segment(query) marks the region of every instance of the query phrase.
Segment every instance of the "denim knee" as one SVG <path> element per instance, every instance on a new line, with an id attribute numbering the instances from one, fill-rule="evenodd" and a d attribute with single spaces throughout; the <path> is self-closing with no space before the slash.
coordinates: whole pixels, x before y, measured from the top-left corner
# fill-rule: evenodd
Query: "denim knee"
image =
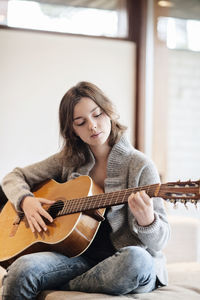
<path id="1" fill-rule="evenodd" d="M 148 253 L 145 249 L 138 246 L 130 246 L 122 248 L 119 252 L 120 252 L 120 257 L 123 262 L 124 269 L 127 275 L 128 273 L 133 274 L 133 270 L 135 274 L 141 274 L 141 272 L 147 273 L 150 272 L 151 274 L 151 269 L 155 268 L 154 267 L 152 256 Z"/>
<path id="2" fill-rule="evenodd" d="M 35 269 L 35 263 L 26 256 L 21 256 L 21 257 L 14 261 L 8 269 L 8 274 L 12 273 L 16 278 L 20 279 L 20 278 L 25 276 L 27 277 L 28 273 L 29 275 L 32 269 Z"/>
<path id="3" fill-rule="evenodd" d="M 8 269 L 7 275 L 3 278 L 3 294 L 4 296 L 9 295 L 10 299 L 14 299 L 14 295 L 16 295 L 16 299 L 24 299 L 23 296 L 27 299 L 29 299 L 30 298 L 26 298 L 26 294 L 29 294 L 31 298 L 31 294 L 37 294 L 39 290 L 40 284 L 39 280 L 40 276 L 38 276 L 39 270 L 38 262 L 34 259 L 30 259 L 29 255 L 26 255 L 19 258 L 15 261 L 12 264 Z M 20 287 L 20 292 L 19 289 L 19 285 Z M 20 293 L 20 295 L 17 294 Z"/>
<path id="4" fill-rule="evenodd" d="M 87 272 L 81 275 L 70 281 L 69 285 L 71 290 L 90 292 L 96 293 L 100 292 L 114 295 L 118 295 L 132 293 L 136 290 L 140 287 L 142 291 L 146 292 L 151 291 L 154 287 L 155 278 L 155 274 L 153 266 L 153 260 L 150 254 L 146 250 L 139 247 L 130 246 L 121 249 L 112 256 L 102 261 L 96 265 Z"/>

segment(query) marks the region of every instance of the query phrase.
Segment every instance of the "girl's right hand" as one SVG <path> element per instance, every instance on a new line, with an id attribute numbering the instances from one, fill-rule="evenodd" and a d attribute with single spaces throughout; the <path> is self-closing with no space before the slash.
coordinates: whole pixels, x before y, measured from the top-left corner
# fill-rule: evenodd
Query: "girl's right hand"
<path id="1" fill-rule="evenodd" d="M 50 215 L 42 206 L 42 204 L 52 205 L 55 201 L 48 200 L 43 198 L 38 198 L 30 196 L 26 196 L 22 201 L 21 203 L 21 207 L 24 212 L 30 227 L 31 231 L 33 232 L 38 231 L 36 232 L 41 232 L 42 230 L 46 231 L 47 227 L 44 221 L 43 217 L 47 219 L 49 222 L 53 222 L 53 218 Z"/>

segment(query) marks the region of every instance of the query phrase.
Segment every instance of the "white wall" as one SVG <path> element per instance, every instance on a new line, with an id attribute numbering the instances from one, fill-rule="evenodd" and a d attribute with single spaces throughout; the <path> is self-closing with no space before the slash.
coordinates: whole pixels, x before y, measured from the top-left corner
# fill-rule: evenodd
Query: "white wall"
<path id="1" fill-rule="evenodd" d="M 200 53 L 196 52 L 179 50 L 169 50 L 169 66 L 168 101 L 167 146 L 166 152 L 167 154 L 167 166 L 166 170 L 167 176 L 167 181 L 178 181 L 176 180 L 186 181 L 190 179 L 195 181 L 200 179 Z M 188 203 L 186 209 L 183 204 L 179 204 L 177 210 L 173 209 L 173 205 L 168 204 L 168 213 L 176 215 L 182 215 L 200 218 L 200 202 L 198 202 L 198 208 L 197 210 L 194 204 Z"/>
<path id="2" fill-rule="evenodd" d="M 1 145 L 0 150 L 1 161 L 0 166 L 0 180 L 8 172 L 16 166 L 23 166 L 45 158 L 59 150 L 58 109 L 61 98 L 68 89 L 79 81 L 86 80 L 96 84 L 115 102 L 123 123 L 129 126 L 129 137 L 133 139 L 133 125 L 135 85 L 135 45 L 131 42 L 115 40 L 71 36 L 37 32 L 0 29 L 0 141 Z"/>
<path id="3" fill-rule="evenodd" d="M 167 174 L 169 180 L 174 180 L 177 178 L 181 180 L 199 180 L 200 176 L 200 52 L 169 50 L 169 94 L 168 99 L 169 103 L 168 116 L 168 147 L 167 152 L 168 154 L 167 159 L 168 163 Z"/>

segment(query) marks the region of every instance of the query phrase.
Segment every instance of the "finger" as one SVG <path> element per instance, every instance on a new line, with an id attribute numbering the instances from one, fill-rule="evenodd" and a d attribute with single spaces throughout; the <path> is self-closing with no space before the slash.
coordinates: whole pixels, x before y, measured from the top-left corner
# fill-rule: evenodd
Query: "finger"
<path id="1" fill-rule="evenodd" d="M 129 197 L 129 199 L 134 200 L 138 195 L 137 196 L 138 192 L 135 193 L 131 193 Z"/>
<path id="2" fill-rule="evenodd" d="M 43 198 L 39 198 L 40 203 L 47 204 L 52 204 L 56 202 L 56 201 Z"/>
<path id="3" fill-rule="evenodd" d="M 145 191 L 141 191 L 140 194 L 141 197 L 146 204 L 149 204 L 150 202 L 150 198 L 146 193 Z"/>
<path id="4" fill-rule="evenodd" d="M 37 224 L 36 227 L 37 225 L 37 229 L 40 233 L 41 229 L 43 229 L 45 231 L 47 231 L 47 227 L 45 223 L 40 214 L 37 214 L 34 218 L 34 225 Z M 38 230 L 39 228 L 40 230 Z"/>
<path id="5" fill-rule="evenodd" d="M 28 223 L 30 228 L 33 233 L 35 232 L 35 229 L 32 223 L 30 218 L 27 218 Z"/>
<path id="6" fill-rule="evenodd" d="M 136 193 L 132 193 L 128 198 L 128 203 L 130 207 L 130 208 L 134 209 L 138 206 L 137 201 L 138 201 L 137 198 Z"/>
<path id="7" fill-rule="evenodd" d="M 140 194 L 140 192 L 135 192 L 137 193 L 132 193 L 129 197 L 131 201 L 132 199 L 132 202 L 136 203 L 134 204 L 139 204 L 142 200 L 142 198 Z"/>
<path id="8" fill-rule="evenodd" d="M 33 228 L 34 226 L 34 230 L 35 232 L 35 228 L 38 232 L 41 232 L 41 228 L 38 223 L 38 222 L 33 215 L 32 217 L 31 215 L 30 219 L 30 223 L 31 221 Z"/>
<path id="9" fill-rule="evenodd" d="M 50 222 L 53 222 L 53 218 L 52 217 L 45 209 L 41 208 L 39 211 L 40 215 L 41 215 L 45 218 Z"/>
<path id="10" fill-rule="evenodd" d="M 146 204 L 143 199 L 142 194 L 141 196 L 140 192 L 135 193 L 134 195 L 134 193 L 130 195 L 128 201 L 131 206 L 131 208 L 139 210 L 137 209 L 145 209 L 143 208 L 147 205 Z"/>
<path id="11" fill-rule="evenodd" d="M 135 208 L 134 203 L 132 197 L 129 197 L 128 200 L 128 204 L 131 210 L 134 210 L 134 206 Z"/>
<path id="12" fill-rule="evenodd" d="M 135 194 L 135 198 L 136 200 L 134 201 L 138 201 L 138 205 L 139 203 L 142 204 L 149 204 L 150 200 L 150 197 L 146 194 L 147 193 L 143 190 L 138 192 Z"/>
<path id="13" fill-rule="evenodd" d="M 136 195 L 135 193 L 131 193 L 128 198 L 128 202 L 132 203 L 133 202 L 134 202 Z"/>

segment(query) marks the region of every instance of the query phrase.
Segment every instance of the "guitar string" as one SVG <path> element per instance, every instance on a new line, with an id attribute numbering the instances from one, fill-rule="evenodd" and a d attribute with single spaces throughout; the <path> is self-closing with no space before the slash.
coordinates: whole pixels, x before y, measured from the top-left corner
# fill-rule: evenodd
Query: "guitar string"
<path id="1" fill-rule="evenodd" d="M 64 214 L 74 213 L 77 212 L 89 210 L 89 209 L 102 208 L 102 206 L 110 206 L 115 204 L 112 202 L 113 198 L 116 198 L 115 205 L 119 203 L 125 203 L 124 198 L 126 197 L 127 199 L 127 193 L 131 194 L 132 191 L 136 191 L 135 192 L 147 189 L 148 188 L 150 193 L 151 189 L 152 191 L 156 190 L 154 188 L 159 184 L 155 184 L 153 185 L 126 189 L 124 190 L 106 193 L 103 193 L 95 195 L 78 198 L 61 200 L 58 199 L 57 202 L 50 206 L 50 207 L 46 210 L 51 209 L 52 214 L 55 213 L 59 215 L 59 212 L 63 211 L 61 212 Z M 23 218 L 24 214 L 25 213 L 19 213 L 19 218 Z M 110 197 L 111 199 L 107 205 L 107 203 L 108 199 L 106 198 Z M 88 209 L 84 207 L 83 208 L 84 205 L 88 206 Z M 103 202 L 101 199 L 99 198 L 103 198 Z M 9 220 L 9 217 L 6 219 Z M 115 196 L 118 195 L 118 197 Z"/>
<path id="2" fill-rule="evenodd" d="M 56 212 L 57 216 L 58 215 L 73 213 L 89 210 L 95 209 L 104 208 L 108 206 L 117 205 L 125 203 L 127 198 L 133 191 L 135 192 L 143 190 L 147 190 L 145 191 L 150 194 L 152 193 L 154 194 L 149 196 L 154 196 L 155 188 L 159 185 L 157 184 L 153 184 L 155 185 L 143 186 L 144 187 L 131 188 L 124 190 L 107 193 L 104 193 L 85 197 L 70 199 L 69 200 L 65 199 L 64 202 L 62 199 L 51 206 L 50 206 L 52 214 Z M 198 199 L 191 199 L 195 205 L 200 200 Z M 183 199 L 183 203 L 184 203 L 188 202 L 188 199 Z M 175 199 L 172 199 L 172 202 L 176 202 Z M 162 193 L 160 193 L 159 197 L 162 197 Z M 108 201 L 107 197 L 110 197 L 110 201 Z M 113 203 L 113 199 L 114 197 L 115 201 Z M 24 215 L 23 212 L 20 216 Z"/>
<path id="3" fill-rule="evenodd" d="M 69 213 L 70 212 L 75 210 L 81 211 L 89 209 L 100 208 L 106 206 L 121 204 L 125 202 L 124 199 L 128 196 L 129 196 L 133 190 L 132 188 L 124 190 L 108 193 L 104 193 L 86 197 L 77 198 L 69 200 L 64 200 L 65 203 L 63 208 L 62 209 L 62 210 L 67 209 Z M 56 202 L 55 204 L 55 210 L 62 207 L 64 205 L 58 202 L 56 206 Z M 144 190 L 144 187 L 139 187 L 141 188 L 137 188 L 137 191 L 142 190 Z M 150 189 L 154 191 L 153 187 Z M 109 202 L 108 198 L 110 198 Z M 156 185 L 153 186 L 157 186 L 157 183 Z M 114 199 L 115 201 L 112 200 Z"/>
<path id="4" fill-rule="evenodd" d="M 68 204 L 77 204 L 73 202 L 79 202 L 77 203 L 82 205 L 87 204 L 91 204 L 91 201 L 98 201 L 100 197 L 101 197 L 105 198 L 106 203 L 105 204 L 107 203 L 107 198 L 110 197 L 115 198 L 115 202 L 112 202 L 113 206 L 115 203 L 119 203 L 118 199 L 120 195 L 123 196 L 128 196 L 126 195 L 128 192 L 128 195 L 131 194 L 132 190 L 131 192 L 132 189 L 128 189 L 126 190 L 119 191 L 108 193 L 103 193 L 95 195 L 78 198 L 71 199 L 67 199 L 63 200 L 64 202 Z M 151 194 L 153 194 L 149 196 L 154 196 L 155 189 L 148 189 L 148 193 Z M 163 196 L 164 198 L 164 193 L 160 192 L 159 191 L 159 196 L 161 197 Z M 190 191 L 190 194 L 196 194 L 195 191 Z M 58 206 L 63 205 L 58 202 L 58 203 L 53 204 L 55 205 L 57 204 Z M 182 193 L 182 192 L 179 192 L 181 197 Z M 178 192 L 176 192 L 177 196 L 178 198 Z M 100 198 L 101 203 L 102 205 L 102 202 Z M 140 190 L 144 190 L 143 188 Z M 63 199 L 60 199 L 61 202 L 62 200 Z M 187 192 L 186 194 L 188 194 Z M 59 201 L 59 199 L 57 200 Z"/>
<path id="5" fill-rule="evenodd" d="M 64 211 L 68 210 L 68 212 L 75 212 L 97 208 L 102 208 L 108 206 L 114 205 L 121 204 L 128 201 L 124 201 L 125 198 L 134 190 L 134 191 L 145 190 L 144 187 L 138 187 L 140 188 L 136 188 L 132 189 L 132 188 L 120 191 L 113 192 L 109 193 L 104 193 L 91 196 L 84 197 L 66 200 L 65 200 L 61 203 L 60 204 L 60 200 L 51 207 L 56 210 L 61 209 L 64 213 Z M 149 196 L 153 196 L 155 191 L 154 187 L 158 187 L 158 184 L 154 184 L 156 185 L 147 186 L 147 193 L 148 193 L 152 194 Z M 109 196 L 110 197 L 110 201 L 108 201 Z M 162 192 L 160 196 L 162 197 Z M 182 199 L 184 200 L 182 201 L 186 200 L 188 199 Z M 63 208 L 63 204 L 64 202 L 64 206 Z M 115 201 L 112 200 L 114 199 Z"/>
<path id="6" fill-rule="evenodd" d="M 178 201 L 182 204 L 186 205 L 188 202 L 193 204 L 198 208 L 197 204 L 200 202 L 200 199 L 190 199 L 192 200 L 188 200 Z M 59 216 L 71 214 L 75 213 L 79 213 L 82 211 L 72 211 L 71 213 L 69 212 L 64 212 L 63 214 L 59 214 L 59 212 L 56 216 L 56 217 Z M 13 222 L 13 216 L 11 216 L 6 218 L 6 221 L 10 221 L 9 220 Z M 170 203 L 177 204 L 177 201 L 174 199 L 168 201 L 172 202 Z M 24 213 L 20 213 L 22 214 L 19 214 L 19 218 L 21 216 L 20 220 L 22 220 L 24 216 Z M 5 223 L 3 222 L 5 221 L 0 219 L 0 224 L 3 223 Z M 98 207 L 98 209 L 102 208 L 106 208 L 104 207 Z"/>

